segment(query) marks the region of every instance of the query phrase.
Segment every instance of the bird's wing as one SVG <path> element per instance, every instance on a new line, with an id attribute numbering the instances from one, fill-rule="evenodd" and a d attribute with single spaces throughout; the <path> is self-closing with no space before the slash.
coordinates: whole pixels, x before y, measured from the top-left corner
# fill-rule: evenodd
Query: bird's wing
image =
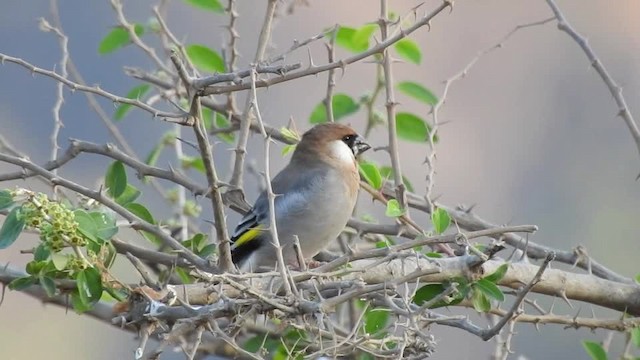
<path id="1" fill-rule="evenodd" d="M 273 191 L 276 195 L 275 200 L 275 206 L 278 216 L 286 216 L 287 212 L 294 211 L 305 205 L 309 200 L 306 194 L 314 188 L 319 180 L 323 178 L 326 173 L 322 168 L 311 169 L 306 168 L 304 172 L 299 172 L 287 165 L 271 182 Z M 262 192 L 256 201 L 250 212 L 246 214 L 236 228 L 231 238 L 234 258 L 242 258 L 260 245 L 257 239 L 265 235 L 265 231 L 268 230 L 269 222 L 269 209 L 268 198 L 266 192 Z"/>

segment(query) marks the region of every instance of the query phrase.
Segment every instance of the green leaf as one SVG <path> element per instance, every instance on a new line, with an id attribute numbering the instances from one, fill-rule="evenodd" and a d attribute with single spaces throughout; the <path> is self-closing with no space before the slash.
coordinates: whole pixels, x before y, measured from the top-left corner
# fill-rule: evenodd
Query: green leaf
<path id="1" fill-rule="evenodd" d="M 635 281 L 639 283 L 640 283 L 640 274 L 638 274 L 637 276 L 636 274 Z"/>
<path id="2" fill-rule="evenodd" d="M 215 128 L 226 128 L 230 127 L 230 123 L 226 116 L 216 111 L 215 116 Z M 232 132 L 228 133 L 218 133 L 216 136 L 227 143 L 234 144 L 235 140 L 235 134 Z"/>
<path id="3" fill-rule="evenodd" d="M 479 290 L 487 296 L 492 298 L 501 302 L 505 299 L 502 291 L 492 282 L 485 279 L 481 279 L 474 283 L 475 288 Z"/>
<path id="4" fill-rule="evenodd" d="M 80 296 L 77 289 L 71 293 L 71 302 L 73 307 L 76 312 L 81 313 L 85 312 L 91 309 L 92 308 L 92 304 L 85 304 Z"/>
<path id="5" fill-rule="evenodd" d="M 102 294 L 103 290 L 100 273 L 92 267 L 79 271 L 76 277 L 76 282 L 79 296 L 82 304 L 90 307 L 99 300 Z"/>
<path id="6" fill-rule="evenodd" d="M 40 276 L 39 277 L 39 282 L 45 291 L 48 297 L 52 297 L 56 295 L 56 291 L 57 291 L 54 280 L 50 277 L 42 275 Z"/>
<path id="7" fill-rule="evenodd" d="M 47 243 L 42 243 L 37 247 L 36 248 L 34 254 L 34 260 L 37 261 L 43 261 L 47 260 L 50 256 L 51 254 L 50 250 L 46 244 Z"/>
<path id="8" fill-rule="evenodd" d="M 334 116 L 334 120 L 337 121 L 345 117 L 358 111 L 360 106 L 360 105 L 349 96 L 339 92 L 332 97 L 332 104 Z M 321 101 L 314 109 L 309 118 L 310 123 L 314 124 L 323 123 L 328 121 L 325 103 Z"/>
<path id="9" fill-rule="evenodd" d="M 291 152 L 295 150 L 296 146 L 295 144 L 289 144 L 284 146 L 281 152 L 282 156 L 284 156 Z"/>
<path id="10" fill-rule="evenodd" d="M 133 88 L 127 93 L 125 97 L 129 99 L 141 99 L 144 95 L 151 87 L 147 84 L 143 84 L 137 86 Z M 114 119 L 117 121 L 122 120 L 127 113 L 131 110 L 132 106 L 131 104 L 120 104 L 116 109 L 114 113 Z"/>
<path id="11" fill-rule="evenodd" d="M 112 238 L 118 231 L 116 224 L 116 219 L 114 214 L 108 210 L 104 211 L 95 210 L 88 213 L 92 219 L 96 227 L 96 234 L 97 238 L 103 242 L 108 240 Z"/>
<path id="12" fill-rule="evenodd" d="M 176 273 L 181 280 L 183 284 L 190 284 L 194 282 L 194 280 L 192 276 L 185 270 L 181 268 L 177 267 L 175 270 Z"/>
<path id="13" fill-rule="evenodd" d="M 429 252 L 424 255 L 430 258 L 443 258 L 443 255 L 439 253 L 435 252 Z"/>
<path id="14" fill-rule="evenodd" d="M 99 45 L 98 52 L 100 55 L 104 55 L 110 53 L 127 45 L 131 43 L 131 41 L 128 30 L 121 26 L 116 27 L 103 38 Z M 144 33 L 144 27 L 138 23 L 133 26 L 135 27 L 134 31 L 138 37 L 142 36 Z"/>
<path id="15" fill-rule="evenodd" d="M 78 231 L 90 240 L 94 242 L 98 242 L 98 227 L 93 218 L 86 211 L 81 209 L 74 210 L 74 218 L 78 225 Z"/>
<path id="16" fill-rule="evenodd" d="M 223 13 L 225 10 L 218 0 L 185 0 L 186 2 L 187 3 L 195 7 L 206 10 L 218 13 Z"/>
<path id="17" fill-rule="evenodd" d="M 405 140 L 417 142 L 427 142 L 430 130 L 430 126 L 421 118 L 411 113 L 401 112 L 396 115 L 397 136 Z M 437 136 L 434 137 L 434 142 L 438 142 Z"/>
<path id="18" fill-rule="evenodd" d="M 124 207 L 138 217 L 151 224 L 157 224 L 151 213 L 144 205 L 137 203 L 130 203 Z M 163 242 L 155 235 L 146 231 L 140 230 L 141 234 L 149 241 L 156 245 L 159 245 Z"/>
<path id="19" fill-rule="evenodd" d="M 187 45 L 186 49 L 187 55 L 193 64 L 202 71 L 214 73 L 225 73 L 225 64 L 223 58 L 216 52 L 203 45 L 197 44 Z"/>
<path id="20" fill-rule="evenodd" d="M 357 31 L 356 29 L 350 27 L 340 26 L 337 31 L 335 42 L 337 45 L 342 47 L 353 52 L 360 52 L 366 50 L 366 46 L 363 50 L 362 45 L 354 44 L 353 39 Z"/>
<path id="21" fill-rule="evenodd" d="M 402 92 L 407 95 L 412 97 L 422 102 L 432 106 L 437 105 L 438 99 L 430 90 L 415 82 L 408 81 L 404 81 L 397 84 L 397 88 Z"/>
<path id="22" fill-rule="evenodd" d="M 379 169 L 381 175 L 385 180 L 389 179 L 393 179 L 394 175 L 393 169 L 389 166 L 381 166 Z M 402 178 L 404 184 L 407 190 L 414 193 L 414 189 L 411 183 L 408 179 L 408 178 L 403 175 Z"/>
<path id="23" fill-rule="evenodd" d="M 54 253 L 51 257 L 51 261 L 55 268 L 59 271 L 63 271 L 66 267 L 67 264 L 70 258 L 66 255 L 58 253 Z"/>
<path id="24" fill-rule="evenodd" d="M 10 207 L 14 204 L 13 197 L 10 191 L 6 190 L 1 190 L 0 193 L 0 210 L 2 210 L 6 209 Z"/>
<path id="25" fill-rule="evenodd" d="M 631 338 L 633 343 L 636 347 L 640 347 L 640 327 L 637 327 L 631 330 Z"/>
<path id="26" fill-rule="evenodd" d="M 366 312 L 364 319 L 364 331 L 368 334 L 374 334 L 386 328 L 388 322 L 389 316 L 389 311 L 385 309 L 379 308 L 369 308 Z"/>
<path id="27" fill-rule="evenodd" d="M 446 290 L 446 288 L 443 284 L 436 283 L 432 284 L 427 284 L 418 289 L 412 301 L 419 306 L 426 302 L 431 300 Z M 438 307 L 437 305 L 433 308 Z"/>
<path id="28" fill-rule="evenodd" d="M 134 201 L 141 195 L 141 191 L 129 184 L 127 184 L 125 189 L 123 193 L 116 199 L 115 199 L 117 203 L 123 206 L 124 206 Z"/>
<path id="29" fill-rule="evenodd" d="M 392 199 L 387 202 L 387 204 L 385 214 L 386 216 L 391 217 L 398 217 L 403 215 L 404 214 L 404 210 L 400 208 L 400 206 L 397 200 L 396 199 Z"/>
<path id="30" fill-rule="evenodd" d="M 441 234 L 445 232 L 448 228 L 450 226 L 451 220 L 450 216 L 448 215 L 447 211 L 441 208 L 437 208 L 431 215 L 431 219 L 434 229 L 437 234 Z"/>
<path id="31" fill-rule="evenodd" d="M 504 263 L 498 267 L 495 272 L 483 278 L 484 279 L 495 284 L 496 284 L 506 275 L 509 265 L 508 263 Z"/>
<path id="32" fill-rule="evenodd" d="M 30 275 L 39 275 L 43 269 L 47 266 L 48 262 L 44 261 L 37 261 L 33 260 L 26 264 L 25 269 L 26 272 Z"/>
<path id="33" fill-rule="evenodd" d="M 379 27 L 378 25 L 374 24 L 367 24 L 355 30 L 351 37 L 351 42 L 356 50 L 360 52 L 369 49 L 369 43 L 370 39 L 373 34 Z"/>
<path id="34" fill-rule="evenodd" d="M 203 258 L 207 258 L 209 256 L 213 254 L 217 251 L 217 246 L 214 244 L 209 244 L 205 246 L 198 252 L 198 255 Z"/>
<path id="35" fill-rule="evenodd" d="M 181 164 L 183 168 L 187 169 L 192 168 L 202 173 L 206 172 L 204 165 L 203 159 L 199 157 L 194 157 L 184 156 L 181 160 Z"/>
<path id="36" fill-rule="evenodd" d="M 395 43 L 394 47 L 398 54 L 403 58 L 415 64 L 420 64 L 422 56 L 421 51 L 419 47 L 416 42 L 408 38 L 404 38 Z"/>
<path id="37" fill-rule="evenodd" d="M 280 130 L 280 131 L 284 137 L 285 137 L 293 142 L 297 142 L 299 141 L 301 137 L 300 136 L 297 132 L 286 127 L 282 127 Z"/>
<path id="38" fill-rule="evenodd" d="M 472 299 L 472 303 L 475 310 L 479 312 L 488 312 L 491 308 L 491 304 L 488 298 L 482 291 L 477 291 L 477 290 L 473 292 Z"/>
<path id="39" fill-rule="evenodd" d="M 127 177 L 125 169 L 123 163 L 119 161 L 114 161 L 108 168 L 105 177 L 105 185 L 107 188 L 107 192 L 111 198 L 115 199 L 119 197 L 125 191 L 127 184 Z"/>
<path id="40" fill-rule="evenodd" d="M 131 211 L 134 214 L 140 218 L 151 224 L 155 224 L 155 220 L 149 210 L 143 205 L 139 203 L 130 203 L 125 206 L 127 210 Z"/>
<path id="41" fill-rule="evenodd" d="M 359 28 L 353 28 L 345 26 L 340 26 L 337 31 L 335 43 L 339 46 L 356 53 L 366 51 L 369 47 L 369 42 L 372 35 L 378 28 L 378 26 L 374 24 L 367 24 Z M 329 38 L 334 34 L 328 34 Z"/>
<path id="42" fill-rule="evenodd" d="M 30 286 L 35 284 L 37 280 L 35 277 L 31 276 L 27 276 L 23 277 L 17 278 L 11 281 L 8 285 L 9 289 L 17 291 L 19 291 L 29 287 Z"/>
<path id="43" fill-rule="evenodd" d="M 383 183 L 382 181 L 382 177 L 377 166 L 375 164 L 368 162 L 360 162 L 359 165 L 359 170 L 361 175 L 370 185 L 376 189 L 380 189 Z"/>
<path id="44" fill-rule="evenodd" d="M 19 212 L 22 207 L 17 207 L 12 209 L 5 219 L 0 230 L 0 249 L 4 249 L 8 247 L 13 244 L 23 230 L 25 226 L 25 221 L 19 216 Z"/>
<path id="45" fill-rule="evenodd" d="M 583 346 L 585 350 L 593 360 L 606 360 L 609 358 L 608 357 L 604 349 L 601 345 L 600 343 L 585 340 L 584 342 L 583 340 Z"/>

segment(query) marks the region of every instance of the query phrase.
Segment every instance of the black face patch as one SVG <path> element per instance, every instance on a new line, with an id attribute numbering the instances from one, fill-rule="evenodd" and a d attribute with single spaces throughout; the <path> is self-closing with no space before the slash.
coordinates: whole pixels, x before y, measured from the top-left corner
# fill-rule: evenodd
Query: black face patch
<path id="1" fill-rule="evenodd" d="M 354 134 L 350 134 L 343 137 L 342 140 L 352 151 L 355 154 L 356 149 L 355 144 L 356 140 L 358 136 Z"/>
<path id="2" fill-rule="evenodd" d="M 358 155 L 371 148 L 359 135 L 355 134 L 350 134 L 343 137 L 342 140 L 351 150 L 356 157 Z"/>

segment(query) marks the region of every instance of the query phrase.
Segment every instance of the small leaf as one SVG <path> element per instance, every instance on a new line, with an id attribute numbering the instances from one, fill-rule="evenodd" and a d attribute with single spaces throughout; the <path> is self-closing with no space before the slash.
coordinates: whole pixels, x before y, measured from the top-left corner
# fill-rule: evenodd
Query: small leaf
<path id="1" fill-rule="evenodd" d="M 429 252 L 424 255 L 430 258 L 443 258 L 443 255 L 441 253 L 433 252 Z"/>
<path id="2" fill-rule="evenodd" d="M 450 226 L 451 220 L 450 216 L 448 215 L 447 211 L 441 208 L 437 208 L 433 212 L 431 216 L 431 220 L 434 228 L 437 234 L 441 234 L 445 232 L 448 228 Z"/>
<path id="3" fill-rule="evenodd" d="M 474 285 L 476 288 L 489 297 L 490 297 L 501 302 L 505 299 L 502 291 L 493 283 L 485 279 L 481 279 L 474 283 Z"/>
<path id="4" fill-rule="evenodd" d="M 9 289 L 17 291 L 19 291 L 29 287 L 29 286 L 34 285 L 37 281 L 35 277 L 31 276 L 27 276 L 23 277 L 17 278 L 11 281 L 8 285 Z"/>
<path id="5" fill-rule="evenodd" d="M 363 50 L 362 44 L 354 44 L 353 39 L 357 31 L 356 29 L 350 27 L 340 26 L 337 31 L 335 42 L 337 45 L 342 47 L 350 51 L 355 52 L 360 52 L 366 50 L 366 46 Z M 329 35 L 332 36 L 332 34 Z"/>
<path id="6" fill-rule="evenodd" d="M 131 43 L 131 41 L 128 30 L 121 26 L 116 27 L 103 38 L 99 45 L 98 52 L 100 55 L 104 55 L 110 53 L 127 45 Z M 135 27 L 134 31 L 138 37 L 142 36 L 144 33 L 144 27 L 138 23 L 133 26 Z"/>
<path id="7" fill-rule="evenodd" d="M 94 267 L 89 267 L 77 273 L 76 282 L 78 290 L 78 294 L 82 303 L 85 305 L 90 306 L 99 300 L 103 291 L 100 273 Z"/>
<path id="8" fill-rule="evenodd" d="M 385 180 L 389 179 L 393 179 L 394 175 L 393 169 L 391 167 L 387 166 L 381 166 L 379 169 L 381 175 Z M 403 175 L 402 178 L 404 184 L 407 190 L 414 193 L 414 189 L 411 183 L 408 179 L 408 178 Z"/>
<path id="9" fill-rule="evenodd" d="M 400 206 L 397 200 L 396 199 L 392 199 L 387 202 L 387 204 L 385 214 L 386 216 L 391 217 L 398 217 L 403 215 L 404 214 L 404 210 L 400 208 Z"/>
<path id="10" fill-rule="evenodd" d="M 281 152 L 282 156 L 284 156 L 291 152 L 295 150 L 296 146 L 297 145 L 291 144 L 289 145 L 285 145 L 282 150 Z"/>
<path id="11" fill-rule="evenodd" d="M 187 169 L 192 168 L 202 173 L 205 173 L 205 169 L 203 159 L 199 157 L 192 157 L 184 156 L 181 160 L 181 164 L 183 168 Z"/>
<path id="12" fill-rule="evenodd" d="M 107 210 L 104 211 L 92 211 L 88 213 L 92 219 L 96 227 L 96 237 L 102 242 L 106 241 L 112 238 L 118 231 L 116 224 L 115 214 Z"/>
<path id="13" fill-rule="evenodd" d="M 48 297 L 52 297 L 56 295 L 56 291 L 57 291 L 54 280 L 50 277 L 42 275 L 40 276 L 39 277 L 39 282 L 45 291 Z"/>
<path id="14" fill-rule="evenodd" d="M 34 253 L 34 260 L 37 261 L 43 261 L 48 260 L 51 254 L 50 250 L 46 244 L 47 243 L 41 243 L 36 249 Z"/>
<path id="15" fill-rule="evenodd" d="M 415 82 L 405 81 L 397 84 L 397 87 L 401 92 L 418 100 L 432 106 L 437 105 L 438 99 L 430 90 Z"/>
<path id="16" fill-rule="evenodd" d="M 333 95 L 332 100 L 332 104 L 334 116 L 334 120 L 337 121 L 345 117 L 358 111 L 360 106 L 359 104 L 354 101 L 351 97 L 342 93 Z M 321 101 L 314 109 L 309 118 L 310 123 L 314 124 L 323 123 L 328 121 L 325 103 Z"/>
<path id="17" fill-rule="evenodd" d="M 364 319 L 364 329 L 367 334 L 374 334 L 386 328 L 388 322 L 389 316 L 389 311 L 385 309 L 379 308 L 369 308 L 366 312 Z"/>
<path id="18" fill-rule="evenodd" d="M 187 45 L 186 49 L 187 55 L 194 65 L 199 69 L 206 72 L 217 73 L 225 73 L 225 64 L 223 58 L 216 52 L 203 45 L 197 44 Z"/>
<path id="19" fill-rule="evenodd" d="M 401 138 L 409 141 L 420 142 L 427 142 L 430 130 L 430 126 L 421 118 L 411 113 L 400 112 L 396 115 L 397 135 Z M 437 136 L 434 137 L 434 142 L 437 142 Z"/>
<path id="20" fill-rule="evenodd" d="M 74 218 L 78 225 L 78 231 L 90 240 L 94 242 L 98 242 L 98 227 L 93 218 L 89 214 L 89 213 L 81 209 L 74 210 Z"/>
<path id="21" fill-rule="evenodd" d="M 485 294 L 481 291 L 475 291 L 473 292 L 472 299 L 472 303 L 475 310 L 479 312 L 488 312 L 491 308 L 491 304 L 489 300 Z"/>
<path id="22" fill-rule="evenodd" d="M 484 279 L 493 283 L 496 284 L 505 276 L 509 267 L 509 263 L 504 263 L 498 267 L 495 272 L 483 278 Z"/>
<path id="23" fill-rule="evenodd" d="M 427 284 L 423 286 L 417 290 L 414 297 L 412 301 L 419 306 L 426 302 L 431 300 L 446 290 L 446 288 L 443 284 L 439 284 L 433 283 L 435 284 Z M 438 307 L 437 305 L 433 308 Z"/>
<path id="24" fill-rule="evenodd" d="M 372 163 L 368 162 L 362 162 L 358 164 L 361 176 L 367 181 L 367 183 L 376 189 L 380 189 L 382 186 L 382 177 L 376 165 Z"/>
<path id="25" fill-rule="evenodd" d="M 176 273 L 181 280 L 183 284 L 190 284 L 194 282 L 194 280 L 192 276 L 185 270 L 181 268 L 178 267 L 175 269 Z"/>
<path id="26" fill-rule="evenodd" d="M 61 271 L 63 271 L 66 267 L 69 260 L 69 257 L 66 255 L 58 253 L 54 253 L 51 257 L 51 261 L 56 269 L 56 270 Z"/>
<path id="27" fill-rule="evenodd" d="M 187 3 L 195 7 L 206 10 L 218 13 L 223 13 L 225 10 L 218 0 L 185 0 L 186 2 Z"/>
<path id="28" fill-rule="evenodd" d="M 198 255 L 203 258 L 207 258 L 209 256 L 213 254 L 217 251 L 217 246 L 214 244 L 209 244 L 205 246 L 198 252 Z"/>
<path id="29" fill-rule="evenodd" d="M 405 59 L 415 64 L 420 64 L 422 56 L 421 51 L 419 47 L 416 42 L 408 38 L 404 38 L 395 43 L 394 47 L 398 54 Z"/>
<path id="30" fill-rule="evenodd" d="M 119 161 L 114 161 L 108 168 L 105 177 L 105 185 L 107 188 L 107 192 L 111 198 L 115 199 L 119 197 L 125 190 L 127 185 L 127 177 L 125 169 L 123 163 Z"/>
<path id="31" fill-rule="evenodd" d="M 125 206 L 127 210 L 131 211 L 132 213 L 140 218 L 145 221 L 151 224 L 156 224 L 155 220 L 150 212 L 144 205 L 137 203 L 131 203 Z M 141 231 L 142 235 L 147 239 L 158 246 L 161 242 L 155 235 L 145 231 Z"/>
<path id="32" fill-rule="evenodd" d="M 286 127 L 282 127 L 280 130 L 280 131 L 284 137 L 285 137 L 293 142 L 297 142 L 299 141 L 301 137 L 300 136 L 297 132 Z"/>
<path id="33" fill-rule="evenodd" d="M 125 189 L 123 193 L 116 199 L 116 202 L 121 205 L 124 206 L 134 201 L 141 195 L 141 191 L 129 184 L 127 184 Z"/>
<path id="34" fill-rule="evenodd" d="M 640 327 L 637 327 L 631 330 L 631 338 L 633 342 L 633 343 L 636 347 L 640 347 Z"/>
<path id="35" fill-rule="evenodd" d="M 13 198 L 10 191 L 6 190 L 1 190 L 0 193 L 0 210 L 2 210 L 6 209 L 10 207 L 14 204 Z"/>
<path id="36" fill-rule="evenodd" d="M 5 219 L 0 230 L 0 249 L 4 249 L 8 247 L 13 244 L 25 227 L 25 223 L 23 219 L 21 219 L 19 215 L 20 207 L 15 207 L 17 208 L 12 209 Z"/>
<path id="37" fill-rule="evenodd" d="M 351 36 L 351 41 L 355 49 L 358 49 L 358 51 L 366 51 L 369 47 L 369 41 L 374 32 L 380 27 L 375 24 L 367 24 L 357 29 Z"/>
<path id="38" fill-rule="evenodd" d="M 607 354 L 601 344 L 596 342 L 590 341 L 583 341 L 583 346 L 586 351 L 593 360 L 607 360 L 608 358 Z"/>
<path id="39" fill-rule="evenodd" d="M 71 294 L 71 302 L 73 307 L 76 312 L 81 313 L 85 312 L 91 309 L 93 305 L 89 304 L 85 304 L 82 299 L 79 295 L 78 290 L 74 290 Z"/>
<path id="40" fill-rule="evenodd" d="M 138 86 L 137 86 L 132 89 L 126 94 L 125 98 L 137 100 L 141 99 L 144 95 L 151 87 L 147 84 L 143 84 Z M 116 109 L 114 113 L 114 119 L 117 121 L 122 120 L 127 113 L 131 110 L 132 106 L 131 104 L 120 104 Z"/>

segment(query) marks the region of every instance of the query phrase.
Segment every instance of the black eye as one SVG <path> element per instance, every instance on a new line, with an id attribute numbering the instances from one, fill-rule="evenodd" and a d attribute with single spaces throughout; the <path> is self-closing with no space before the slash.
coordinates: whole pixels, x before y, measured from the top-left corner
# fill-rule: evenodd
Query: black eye
<path id="1" fill-rule="evenodd" d="M 347 135 L 343 137 L 342 140 L 350 146 L 352 145 L 351 143 L 355 137 L 354 135 Z"/>

